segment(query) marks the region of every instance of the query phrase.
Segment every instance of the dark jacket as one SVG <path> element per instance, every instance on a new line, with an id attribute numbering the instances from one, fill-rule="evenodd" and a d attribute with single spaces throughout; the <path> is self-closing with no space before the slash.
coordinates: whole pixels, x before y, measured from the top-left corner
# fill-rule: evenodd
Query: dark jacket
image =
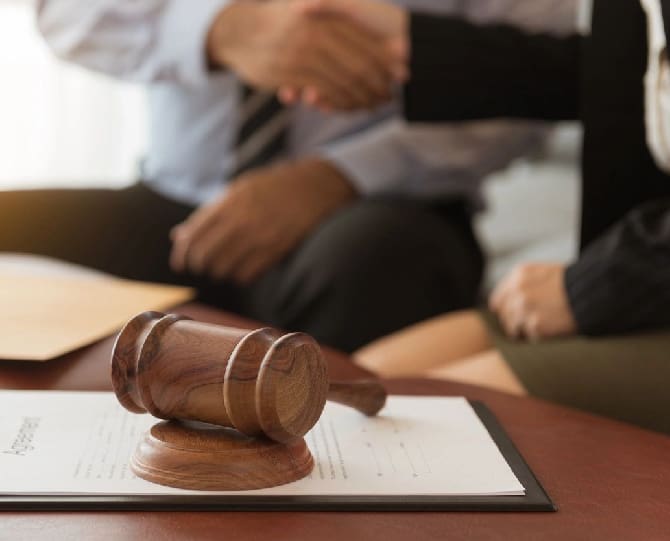
<path id="1" fill-rule="evenodd" d="M 436 18 L 415 13 L 412 18 L 412 78 L 405 91 L 406 116 L 412 121 L 460 121 L 499 117 L 554 120 L 581 120 L 584 125 L 581 244 L 583 254 L 566 272 L 566 288 L 581 334 L 609 334 L 670 326 L 670 176 L 658 169 L 648 149 L 644 121 L 644 77 L 647 61 L 647 22 L 639 0 L 595 0 L 591 36 L 575 35 L 563 38 L 528 33 L 506 25 L 481 27 L 453 18 Z M 670 24 L 670 1 L 663 5 Z"/>

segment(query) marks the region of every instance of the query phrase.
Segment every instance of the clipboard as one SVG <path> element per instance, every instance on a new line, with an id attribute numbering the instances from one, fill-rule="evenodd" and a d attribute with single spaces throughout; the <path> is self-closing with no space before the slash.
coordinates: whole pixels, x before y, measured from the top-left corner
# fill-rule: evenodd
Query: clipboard
<path id="1" fill-rule="evenodd" d="M 87 511 L 278 511 L 293 512 L 325 511 L 354 512 L 556 512 L 557 508 L 494 415 L 483 403 L 470 401 L 471 406 L 486 428 L 525 490 L 525 495 L 519 496 L 316 496 L 223 496 L 219 495 L 153 496 L 0 496 L 0 511 L 52 511 L 56 512 Z"/>

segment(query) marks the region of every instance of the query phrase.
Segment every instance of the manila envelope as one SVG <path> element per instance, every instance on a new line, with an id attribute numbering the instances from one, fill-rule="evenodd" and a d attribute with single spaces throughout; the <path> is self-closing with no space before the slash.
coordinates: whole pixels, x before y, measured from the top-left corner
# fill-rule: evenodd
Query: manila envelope
<path id="1" fill-rule="evenodd" d="M 117 332 L 127 321 L 139 313 L 150 310 L 163 311 L 181 304 L 193 298 L 195 291 L 186 288 L 129 281 L 106 276 L 44 276 L 21 273 L 11 269 L 0 270 L 0 359 L 34 361 L 47 361 L 68 353 Z"/>

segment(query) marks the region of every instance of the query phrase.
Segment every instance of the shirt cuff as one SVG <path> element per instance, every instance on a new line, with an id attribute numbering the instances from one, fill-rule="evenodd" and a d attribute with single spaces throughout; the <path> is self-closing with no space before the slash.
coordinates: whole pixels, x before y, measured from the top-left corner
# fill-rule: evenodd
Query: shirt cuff
<path id="1" fill-rule="evenodd" d="M 579 334 L 586 335 L 594 335 L 603 334 L 609 322 L 602 319 L 608 319 L 609 311 L 602 311 L 602 298 L 608 295 L 600 289 L 606 287 L 603 277 L 602 268 L 592 262 L 588 261 L 586 257 L 582 258 L 568 267 L 565 273 L 565 287 L 572 312 L 576 322 Z"/>
<path id="2" fill-rule="evenodd" d="M 231 0 L 199 0 L 195 2 L 187 0 L 175 0 L 168 2 L 162 17 L 158 36 L 157 50 L 162 52 L 166 65 L 171 66 L 176 79 L 190 86 L 201 86 L 207 83 L 210 75 L 207 57 L 206 43 L 210 28 L 216 16 Z"/>

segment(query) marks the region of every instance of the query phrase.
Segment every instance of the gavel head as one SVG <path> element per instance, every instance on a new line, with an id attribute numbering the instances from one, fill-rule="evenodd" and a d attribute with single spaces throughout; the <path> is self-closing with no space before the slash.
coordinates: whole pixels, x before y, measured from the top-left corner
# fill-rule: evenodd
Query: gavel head
<path id="1" fill-rule="evenodd" d="M 123 328 L 116 341 L 112 357 L 112 381 L 117 398 L 124 407 L 134 413 L 149 413 L 161 419 L 193 420 L 234 428 L 248 436 L 264 435 L 278 442 L 290 442 L 302 437 L 316 424 L 325 406 L 329 385 L 328 368 L 319 346 L 311 337 L 300 333 L 284 335 L 268 328 L 252 331 L 235 329 L 195 322 L 179 316 L 148 312 L 134 318 Z"/>

